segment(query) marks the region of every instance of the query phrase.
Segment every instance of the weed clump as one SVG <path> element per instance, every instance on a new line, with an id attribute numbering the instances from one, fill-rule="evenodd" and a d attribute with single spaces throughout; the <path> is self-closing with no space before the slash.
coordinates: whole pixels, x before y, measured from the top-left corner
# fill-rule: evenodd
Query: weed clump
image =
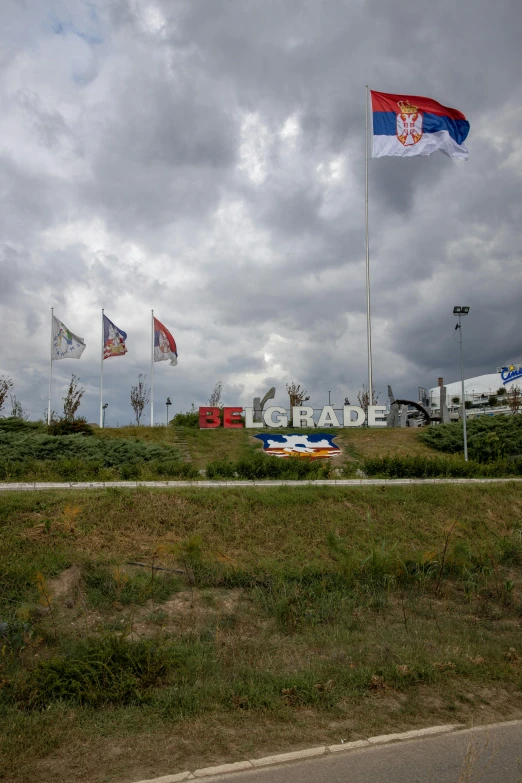
<path id="1" fill-rule="evenodd" d="M 153 569 L 131 574 L 117 567 L 111 569 L 101 566 L 91 565 L 85 569 L 84 580 L 88 604 L 98 609 L 110 607 L 116 603 L 123 605 L 143 605 L 149 600 L 161 602 L 168 600 L 172 594 L 179 589 L 179 582 L 172 574 L 163 574 L 158 577 Z"/>
<path id="2" fill-rule="evenodd" d="M 167 650 L 155 641 L 143 640 L 133 642 L 115 635 L 102 639 L 90 639 L 76 644 L 69 652 L 38 663 L 27 675 L 14 685 L 13 699 L 18 706 L 27 709 L 45 709 L 52 701 L 66 701 L 89 706 L 140 704 L 146 701 L 149 693 L 169 672 L 170 664 Z"/>

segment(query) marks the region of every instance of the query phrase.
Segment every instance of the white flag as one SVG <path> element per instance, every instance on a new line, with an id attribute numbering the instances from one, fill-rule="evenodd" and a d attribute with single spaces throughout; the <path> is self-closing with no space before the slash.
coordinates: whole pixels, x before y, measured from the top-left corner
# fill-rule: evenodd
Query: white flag
<path id="1" fill-rule="evenodd" d="M 71 332 L 66 326 L 53 315 L 53 332 L 52 355 L 53 360 L 68 358 L 74 358 L 79 359 L 86 347 L 83 338 L 78 337 Z"/>

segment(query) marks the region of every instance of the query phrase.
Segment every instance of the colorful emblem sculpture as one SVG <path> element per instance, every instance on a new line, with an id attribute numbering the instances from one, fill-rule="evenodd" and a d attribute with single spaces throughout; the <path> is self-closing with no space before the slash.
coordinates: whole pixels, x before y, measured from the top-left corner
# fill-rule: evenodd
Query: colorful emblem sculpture
<path id="1" fill-rule="evenodd" d="M 339 455 L 342 451 L 332 442 L 335 436 L 322 433 L 298 434 L 271 434 L 259 434 L 255 437 L 263 442 L 263 451 L 268 455 L 285 458 L 290 457 L 304 457 L 312 459 L 323 458 L 330 458 Z"/>

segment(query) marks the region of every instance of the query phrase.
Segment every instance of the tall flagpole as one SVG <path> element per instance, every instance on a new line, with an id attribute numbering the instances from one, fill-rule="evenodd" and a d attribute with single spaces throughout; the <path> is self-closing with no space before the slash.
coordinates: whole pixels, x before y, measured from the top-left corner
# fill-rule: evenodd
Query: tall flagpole
<path id="1" fill-rule="evenodd" d="M 100 428 L 103 428 L 103 365 L 104 343 L 104 310 L 102 307 L 102 319 L 101 342 L 101 361 L 100 400 Z"/>
<path id="2" fill-rule="evenodd" d="M 371 341 L 371 312 L 370 301 L 369 238 L 368 187 L 368 169 L 369 147 L 369 88 L 366 84 L 366 123 L 365 146 L 365 220 L 366 242 L 366 288 L 367 310 L 367 341 L 368 363 L 368 404 L 373 406 L 372 352 Z"/>
<path id="3" fill-rule="evenodd" d="M 54 309 L 52 306 L 51 311 L 51 329 L 50 352 L 50 359 L 49 382 L 48 407 L 48 412 L 47 423 L 50 427 L 51 419 L 51 397 L 52 375 L 53 351 L 53 325 Z"/>
<path id="4" fill-rule="evenodd" d="M 151 310 L 151 403 L 150 407 L 151 415 L 151 427 L 155 426 L 154 425 L 154 310 Z"/>

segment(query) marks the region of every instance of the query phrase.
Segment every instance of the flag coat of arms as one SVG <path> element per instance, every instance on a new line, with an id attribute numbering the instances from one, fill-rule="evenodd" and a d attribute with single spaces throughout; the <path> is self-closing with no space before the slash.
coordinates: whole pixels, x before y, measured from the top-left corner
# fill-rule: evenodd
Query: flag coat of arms
<path id="1" fill-rule="evenodd" d="M 177 359 L 178 357 L 176 343 L 171 333 L 159 320 L 154 317 L 154 362 L 170 360 L 171 367 L 177 365 Z"/>
<path id="2" fill-rule="evenodd" d="M 57 360 L 67 358 L 72 358 L 79 359 L 81 356 L 86 346 L 84 340 L 74 334 L 58 319 L 53 314 L 52 331 L 52 360 Z"/>
<path id="3" fill-rule="evenodd" d="M 370 91 L 373 125 L 373 134 L 372 157 L 429 155 L 438 150 L 450 157 L 467 160 L 469 153 L 464 143 L 468 135 L 470 126 L 464 115 L 458 110 L 446 107 L 435 101 L 426 97 L 389 94 Z"/>
<path id="4" fill-rule="evenodd" d="M 103 359 L 104 359 L 114 356 L 123 356 L 127 351 L 125 341 L 127 338 L 127 334 L 116 326 L 103 314 L 103 339 L 104 343 L 103 350 Z"/>
<path id="5" fill-rule="evenodd" d="M 280 458 L 297 457 L 305 457 L 310 459 L 329 458 L 339 455 L 341 451 L 337 445 L 333 443 L 334 435 L 319 433 L 286 435 L 270 433 L 271 434 L 259 434 L 253 437 L 263 441 L 263 453 Z"/>

